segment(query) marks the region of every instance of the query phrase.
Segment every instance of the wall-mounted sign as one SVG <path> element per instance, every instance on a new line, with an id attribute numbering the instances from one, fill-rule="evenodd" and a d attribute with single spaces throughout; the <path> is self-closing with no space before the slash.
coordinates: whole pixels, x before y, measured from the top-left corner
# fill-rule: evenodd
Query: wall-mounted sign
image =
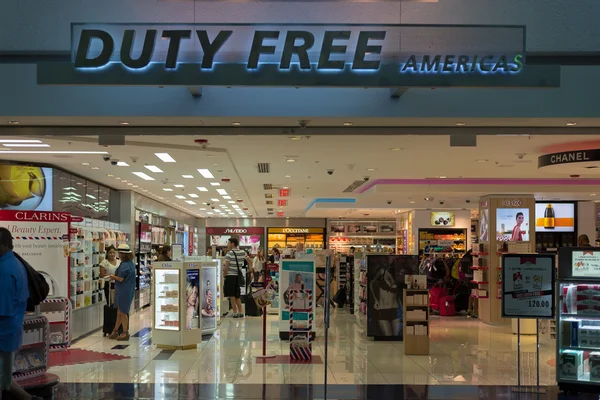
<path id="1" fill-rule="evenodd" d="M 535 228 L 536 232 L 575 232 L 575 203 L 536 203 L 535 222 Z"/>
<path id="2" fill-rule="evenodd" d="M 564 152 L 543 155 L 538 158 L 538 168 L 556 165 L 587 162 L 600 161 L 600 149 L 591 149 L 589 150 L 584 150 Z"/>
<path id="3" fill-rule="evenodd" d="M 528 241 L 530 236 L 529 221 L 529 209 L 525 208 L 497 208 L 496 213 L 496 240 L 500 242 L 505 241 L 515 242 Z"/>
<path id="4" fill-rule="evenodd" d="M 227 227 L 207 227 L 206 230 L 207 235 L 264 235 L 264 228 L 260 227 L 242 227 L 237 228 Z"/>
<path id="5" fill-rule="evenodd" d="M 430 225 L 433 227 L 455 227 L 455 212 L 431 212 L 431 216 Z"/>
<path id="6" fill-rule="evenodd" d="M 0 165 L 0 210 L 17 210 L 50 211 L 53 209 L 53 186 L 52 182 L 53 172 L 52 168 L 44 168 L 32 166 L 20 165 Z M 82 202 L 81 195 L 76 192 L 75 188 L 65 188 L 65 192 L 61 200 L 75 201 Z"/>
<path id="7" fill-rule="evenodd" d="M 456 76 L 456 86 L 559 86 L 559 69 L 553 69 L 525 66 L 524 26 L 476 26 L 376 24 L 234 24 L 73 24 L 71 31 L 72 63 L 44 63 L 38 66 L 38 83 L 43 84 L 188 85 L 217 86 L 249 85 L 262 86 L 326 86 L 401 87 L 440 86 L 440 76 Z M 506 79 L 506 75 L 519 76 L 519 79 Z"/>
<path id="8" fill-rule="evenodd" d="M 572 251 L 571 262 L 572 260 L 572 268 L 571 273 L 572 277 L 576 277 L 587 278 L 591 277 L 596 278 L 600 278 L 600 251 L 591 248 L 588 250 L 580 249 Z"/>
<path id="9" fill-rule="evenodd" d="M 554 302 L 555 290 L 555 256 L 551 255 L 528 254 L 524 255 L 502 255 L 502 316 L 509 318 L 522 318 L 553 319 L 555 310 Z"/>
<path id="10" fill-rule="evenodd" d="M 523 202 L 521 199 L 504 199 L 503 201 L 502 199 L 501 205 L 504 207 L 522 207 L 524 203 Z"/>
<path id="11" fill-rule="evenodd" d="M 300 234 L 310 234 L 314 233 L 319 234 L 323 234 L 324 232 L 324 228 L 268 228 L 268 233 L 271 234 L 282 234 L 280 233 L 289 234 L 293 234 L 291 233 Z"/>

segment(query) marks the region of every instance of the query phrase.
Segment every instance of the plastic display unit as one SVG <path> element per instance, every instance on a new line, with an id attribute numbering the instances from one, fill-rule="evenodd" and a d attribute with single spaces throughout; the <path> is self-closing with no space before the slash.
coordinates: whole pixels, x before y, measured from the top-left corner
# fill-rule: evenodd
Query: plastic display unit
<path id="1" fill-rule="evenodd" d="M 70 347 L 70 301 L 66 298 L 48 298 L 40 304 L 40 312 L 48 320 L 49 326 L 49 347 L 50 351 L 60 351 L 65 350 Z"/>
<path id="2" fill-rule="evenodd" d="M 49 324 L 46 316 L 27 314 L 24 319 L 23 328 L 23 336 L 22 345 L 15 357 L 13 368 L 13 379 L 18 382 L 19 380 L 36 377 L 45 374 L 48 368 L 49 350 Z"/>
<path id="3" fill-rule="evenodd" d="M 429 293 L 428 289 L 405 289 L 403 296 L 403 313 L 404 317 L 403 332 L 403 339 L 405 347 L 405 355 L 429 355 L 430 340 L 429 336 L 430 332 L 430 325 Z M 418 313 L 424 317 L 417 316 L 413 317 L 411 313 Z"/>

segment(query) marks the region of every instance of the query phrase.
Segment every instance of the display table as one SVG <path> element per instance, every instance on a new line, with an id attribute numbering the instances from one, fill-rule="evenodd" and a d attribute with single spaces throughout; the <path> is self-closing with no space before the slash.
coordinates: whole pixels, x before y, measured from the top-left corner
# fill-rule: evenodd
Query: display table
<path id="1" fill-rule="evenodd" d="M 207 262 L 190 261 L 184 258 L 184 261 L 170 262 L 155 262 L 153 268 L 154 300 L 153 330 L 152 334 L 153 342 L 158 348 L 173 349 L 188 349 L 195 348 L 202 340 L 202 334 L 212 334 L 216 327 L 217 316 L 216 305 L 215 283 L 217 279 L 217 264 L 211 261 Z"/>

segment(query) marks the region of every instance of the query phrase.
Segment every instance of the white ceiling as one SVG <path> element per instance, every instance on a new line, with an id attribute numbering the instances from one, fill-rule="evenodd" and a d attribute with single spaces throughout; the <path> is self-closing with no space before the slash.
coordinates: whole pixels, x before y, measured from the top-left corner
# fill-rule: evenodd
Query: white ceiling
<path id="1" fill-rule="evenodd" d="M 561 143 L 599 140 L 599 136 L 478 136 L 477 147 L 449 147 L 449 136 L 379 136 L 366 134 L 357 136 L 316 136 L 312 137 L 264 136 L 210 136 L 207 150 L 193 142 L 202 136 L 127 136 L 127 146 L 113 146 L 106 148 L 97 144 L 98 137 L 38 137 L 51 146 L 48 150 L 63 150 L 108 151 L 113 158 L 129 163 L 129 167 L 118 167 L 102 160 L 102 155 L 0 154 L 3 159 L 51 164 L 117 189 L 136 191 L 195 215 L 206 217 L 211 208 L 201 204 L 217 197 L 219 204 L 231 206 L 215 189 L 224 188 L 242 208 L 248 208 L 247 215 L 267 217 L 265 201 L 272 200 L 277 213 L 278 191 L 266 192 L 262 184 L 272 184 L 275 188 L 290 187 L 288 206 L 280 208 L 288 218 L 306 216 L 306 207 L 316 198 L 357 197 L 357 203 L 340 209 L 313 208 L 308 216 L 336 218 L 341 217 L 393 217 L 399 208 L 475 208 L 480 195 L 503 193 L 531 193 L 543 198 L 595 200 L 590 187 L 526 187 L 514 188 L 487 186 L 467 189 L 455 186 L 443 187 L 426 185 L 397 187 L 393 190 L 373 189 L 363 195 L 342 192 L 353 182 L 367 176 L 371 179 L 426 178 L 566 178 L 576 172 L 583 178 L 598 178 L 600 174 L 588 169 L 580 168 L 537 170 L 537 158 L 544 147 Z M 164 163 L 155 156 L 156 152 L 168 152 L 177 163 Z M 258 162 L 270 164 L 270 174 L 259 174 L 256 167 Z M 216 179 L 205 179 L 197 172 L 201 168 L 210 169 Z M 155 181 L 145 181 L 131 173 L 139 171 L 154 177 Z M 147 164 L 158 166 L 165 173 L 153 173 L 143 167 Z M 428 203 L 422 199 L 428 195 L 436 200 Z M 206 187 L 209 192 L 198 192 L 198 186 Z M 265 193 L 273 193 L 273 199 L 265 199 Z M 214 188 L 209 182 L 218 182 L 222 185 Z M 224 178 L 231 178 L 231 183 L 220 182 Z M 185 188 L 175 188 L 174 184 L 184 184 Z M 172 188 L 174 192 L 165 192 L 162 188 Z M 190 193 L 197 194 L 199 198 L 189 198 Z M 186 199 L 177 199 L 174 195 L 184 195 Z M 195 201 L 195 205 L 186 204 L 186 200 Z M 182 178 L 186 174 L 192 175 L 193 179 Z M 289 157 L 297 161 L 285 162 Z M 326 170 L 334 170 L 330 176 Z"/>

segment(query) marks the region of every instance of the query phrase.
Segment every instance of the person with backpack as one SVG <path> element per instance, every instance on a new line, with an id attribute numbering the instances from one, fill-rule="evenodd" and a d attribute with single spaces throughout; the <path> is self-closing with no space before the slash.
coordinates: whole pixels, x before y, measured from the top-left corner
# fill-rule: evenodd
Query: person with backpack
<path id="1" fill-rule="evenodd" d="M 23 323 L 28 301 L 30 297 L 28 274 L 26 268 L 13 251 L 13 239 L 11 233 L 5 228 L 0 228 L 0 388 L 3 394 L 0 398 L 5 397 L 4 393 L 14 399 L 37 399 L 38 397 L 31 396 L 12 379 L 12 374 L 15 357 L 20 348 L 22 343 Z"/>

